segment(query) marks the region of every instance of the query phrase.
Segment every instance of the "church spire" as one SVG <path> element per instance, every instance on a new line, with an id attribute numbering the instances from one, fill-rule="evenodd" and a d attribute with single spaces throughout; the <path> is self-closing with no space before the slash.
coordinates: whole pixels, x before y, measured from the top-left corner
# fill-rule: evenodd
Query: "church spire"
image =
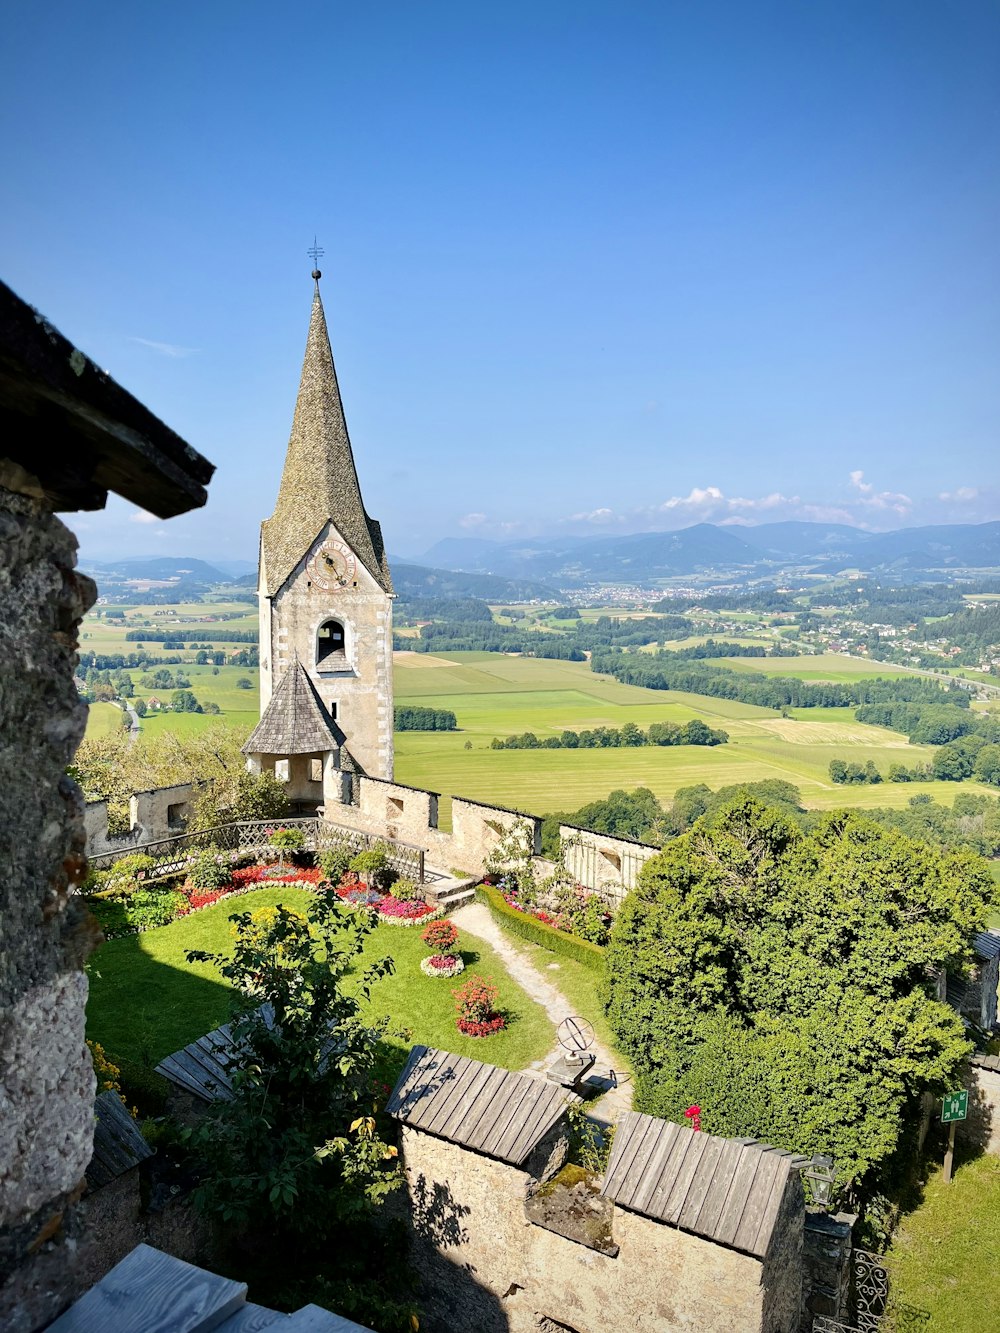
<path id="1" fill-rule="evenodd" d="M 387 593 L 393 590 L 378 523 L 369 517 L 364 509 L 337 379 L 319 287 L 320 271 L 314 268 L 315 291 L 297 401 L 278 497 L 273 515 L 262 523 L 262 551 L 267 595 L 273 597 L 309 549 L 327 521 L 331 521 L 365 567 Z"/>

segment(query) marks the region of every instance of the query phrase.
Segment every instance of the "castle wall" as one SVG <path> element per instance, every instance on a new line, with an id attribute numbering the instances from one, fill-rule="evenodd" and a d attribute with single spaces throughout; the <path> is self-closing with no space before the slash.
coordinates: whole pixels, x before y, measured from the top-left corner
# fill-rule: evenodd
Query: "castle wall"
<path id="1" fill-rule="evenodd" d="M 616 1207 L 612 1234 L 620 1249 L 615 1259 L 527 1221 L 524 1207 L 529 1185 L 543 1174 L 552 1146 L 544 1140 L 523 1171 L 403 1125 L 402 1153 L 416 1239 L 412 1254 L 426 1290 L 426 1328 L 432 1332 L 471 1327 L 486 1333 L 536 1333 L 539 1328 L 569 1329 L 579 1333 L 606 1333 L 610 1328 L 649 1333 L 791 1333 L 799 1323 L 802 1227 L 801 1194 L 789 1189 L 772 1256 L 764 1262 Z"/>
<path id="2" fill-rule="evenodd" d="M 968 1119 L 957 1123 L 957 1135 L 978 1151 L 1000 1157 L 1000 1057 L 975 1055 L 971 1059 L 970 1077 L 968 1081 L 969 1093 Z M 939 1114 L 938 1103 L 935 1107 Z"/>
<path id="3" fill-rule="evenodd" d="M 56 1316 L 71 1288 L 73 1253 L 61 1244 L 92 1151 L 94 1075 L 83 1032 L 87 984 L 81 965 L 98 937 L 92 922 L 70 890 L 85 874 L 83 804 L 79 791 L 64 773 L 85 730 L 87 711 L 72 682 L 80 620 L 97 596 L 93 583 L 75 571 L 76 541 L 68 528 L 37 501 L 0 488 L 0 824 L 4 839 L 3 873 L 0 877 L 0 1326 L 13 1332 L 37 1327 Z"/>
<path id="4" fill-rule="evenodd" d="M 126 851 L 183 833 L 192 812 L 198 784 L 184 783 L 133 794 L 130 800 L 130 830 L 121 836 L 108 833 L 108 803 L 104 801 L 87 801 L 84 814 L 87 854 L 92 857 L 115 851 Z"/>
<path id="5" fill-rule="evenodd" d="M 660 848 L 628 839 L 617 838 L 568 825 L 560 825 L 560 837 L 567 871 L 583 886 L 600 892 L 615 906 L 619 905 L 626 893 L 635 887 L 640 871 L 647 861 L 659 853 Z"/>
<path id="6" fill-rule="evenodd" d="M 392 600 L 358 561 L 350 585 L 325 589 L 317 582 L 311 560 L 321 547 L 340 536 L 328 522 L 274 598 L 266 597 L 263 570 L 261 581 L 261 708 L 262 714 L 279 679 L 298 657 L 316 687 L 320 697 L 346 735 L 348 748 L 367 775 L 392 780 L 393 768 Z M 331 619 L 339 621 L 345 629 L 345 648 L 341 659 L 317 666 L 317 636 L 320 625 Z"/>

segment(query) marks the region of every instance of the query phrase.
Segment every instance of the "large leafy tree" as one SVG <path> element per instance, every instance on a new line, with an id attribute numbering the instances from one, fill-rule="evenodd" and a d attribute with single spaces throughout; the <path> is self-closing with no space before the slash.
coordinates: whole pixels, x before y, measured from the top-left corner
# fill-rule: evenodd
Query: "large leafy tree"
<path id="1" fill-rule="evenodd" d="M 943 967 L 960 968 L 968 962 L 970 936 L 983 922 L 996 893 L 984 862 L 971 853 L 931 847 L 847 811 L 825 817 L 804 834 L 781 812 L 743 795 L 705 817 L 647 864 L 616 920 L 608 953 L 609 1019 L 638 1068 L 638 1108 L 679 1121 L 686 1105 L 699 1103 L 705 1129 L 727 1136 L 751 1135 L 799 1152 L 829 1151 L 836 1159 L 841 1181 L 855 1180 L 891 1157 L 906 1115 L 922 1090 L 941 1091 L 970 1048 L 957 1015 L 933 994 L 932 976 Z"/>

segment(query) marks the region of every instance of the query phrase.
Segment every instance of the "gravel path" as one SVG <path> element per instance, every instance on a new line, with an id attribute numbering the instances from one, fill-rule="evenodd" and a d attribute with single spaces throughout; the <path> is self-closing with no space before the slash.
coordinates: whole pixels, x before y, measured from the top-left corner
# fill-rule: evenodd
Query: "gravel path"
<path id="1" fill-rule="evenodd" d="M 500 956 L 508 972 L 527 994 L 541 1005 L 555 1026 L 576 1012 L 554 982 L 558 974 L 559 962 L 555 955 L 548 968 L 553 974 L 553 982 L 547 981 L 515 946 L 495 922 L 487 907 L 479 903 L 469 903 L 452 913 L 451 917 L 461 929 L 486 941 Z M 596 1064 L 583 1084 L 591 1093 L 600 1091 L 600 1100 L 591 1103 L 590 1109 L 594 1119 L 606 1123 L 614 1123 L 631 1108 L 632 1092 L 630 1074 L 624 1073 L 619 1084 L 614 1072 L 615 1056 L 596 1039 L 592 1049 L 596 1057 Z M 544 1058 L 527 1067 L 526 1072 L 542 1076 L 563 1051 L 558 1042 Z"/>

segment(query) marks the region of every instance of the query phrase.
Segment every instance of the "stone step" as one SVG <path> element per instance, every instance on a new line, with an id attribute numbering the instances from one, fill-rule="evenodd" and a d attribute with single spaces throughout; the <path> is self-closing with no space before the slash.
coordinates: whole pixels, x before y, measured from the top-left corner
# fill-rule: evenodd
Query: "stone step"
<path id="1" fill-rule="evenodd" d="M 463 889 L 441 894 L 436 896 L 437 903 L 449 910 L 455 909 L 475 900 L 475 889 Z"/>

